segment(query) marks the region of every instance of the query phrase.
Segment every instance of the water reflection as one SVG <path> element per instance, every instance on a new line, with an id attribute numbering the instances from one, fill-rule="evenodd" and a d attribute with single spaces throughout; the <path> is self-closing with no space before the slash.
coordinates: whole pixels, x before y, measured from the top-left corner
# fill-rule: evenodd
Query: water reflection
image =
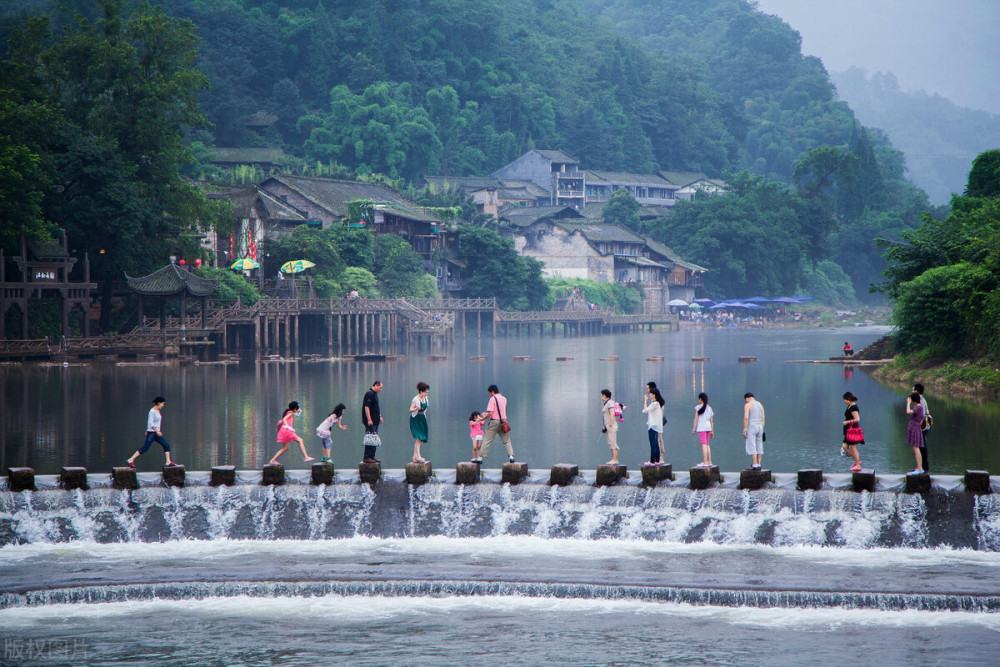
<path id="1" fill-rule="evenodd" d="M 903 445 L 905 391 L 882 387 L 865 372 L 833 365 L 787 364 L 788 359 L 823 359 L 837 353 L 845 335 L 842 329 L 821 330 L 711 330 L 647 333 L 581 338 L 464 339 L 439 352 L 448 358 L 433 362 L 423 350 L 395 362 L 245 363 L 238 366 L 121 366 L 99 363 L 82 366 L 0 365 L 0 467 L 32 466 L 40 473 L 52 473 L 66 465 L 83 465 L 95 471 L 118 465 L 141 444 L 150 400 L 157 394 L 165 395 L 164 432 L 174 447 L 176 459 L 194 470 L 222 464 L 256 468 L 273 453 L 277 422 L 286 403 L 297 399 L 305 408 L 295 425 L 313 456 L 320 446 L 313 430 L 338 402 L 346 403 L 348 430 L 334 432 L 334 459 L 340 467 L 354 467 L 361 454 L 360 400 L 375 378 L 386 383 L 380 398 L 385 418 L 381 456 L 385 466 L 401 467 L 410 456 L 407 406 L 419 380 L 431 384 L 429 456 L 438 467 L 449 467 L 470 456 L 467 420 L 470 411 L 486 409 L 488 384 L 496 383 L 508 398 L 514 450 L 534 468 L 567 461 L 591 468 L 607 458 L 601 435 L 599 390 L 606 387 L 629 406 L 619 434 L 623 461 L 633 468 L 644 459 L 646 438 L 641 405 L 645 382 L 656 381 L 665 397 L 667 458 L 680 468 L 696 463 L 701 453 L 689 427 L 698 392 L 707 392 L 716 413 L 713 457 L 724 469 L 735 470 L 747 466 L 741 439 L 743 393 L 752 390 L 766 406 L 768 441 L 763 462 L 777 471 L 819 466 L 831 471 L 846 470 L 848 463 L 839 456 L 843 391 L 857 393 L 868 443 L 862 455 L 865 465 L 898 472 L 908 469 L 913 454 Z M 991 445 L 1000 439 L 1000 407 L 948 400 L 928 394 L 936 424 L 930 438 L 932 472 L 958 474 L 968 468 L 1000 468 L 1000 453 Z M 851 342 L 858 349 L 882 335 L 883 329 L 852 329 Z M 140 469 L 156 470 L 163 458 L 155 448 L 140 459 Z M 302 466 L 295 452 L 285 457 L 288 467 Z M 501 460 L 494 446 L 487 466 L 498 466 Z M 757 356 L 757 363 L 737 363 L 743 355 Z M 514 361 L 514 355 L 531 355 L 529 361 Z M 618 354 L 618 361 L 600 360 Z"/>

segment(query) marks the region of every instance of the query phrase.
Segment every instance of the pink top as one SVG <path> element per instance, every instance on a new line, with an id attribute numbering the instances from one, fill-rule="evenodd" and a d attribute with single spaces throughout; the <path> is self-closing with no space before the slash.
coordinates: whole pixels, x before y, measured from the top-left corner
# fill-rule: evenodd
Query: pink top
<path id="1" fill-rule="evenodd" d="M 483 422 L 479 420 L 473 420 L 469 422 L 470 430 L 470 438 L 474 438 L 477 436 L 483 436 Z"/>
<path id="2" fill-rule="evenodd" d="M 292 425 L 295 414 L 294 412 L 288 412 L 280 421 L 277 436 L 277 441 L 280 443 L 290 442 L 296 440 L 297 436 Z"/>
<path id="3" fill-rule="evenodd" d="M 498 420 L 507 417 L 507 399 L 500 394 L 495 394 L 489 398 L 487 413 L 488 412 L 490 418 Z"/>

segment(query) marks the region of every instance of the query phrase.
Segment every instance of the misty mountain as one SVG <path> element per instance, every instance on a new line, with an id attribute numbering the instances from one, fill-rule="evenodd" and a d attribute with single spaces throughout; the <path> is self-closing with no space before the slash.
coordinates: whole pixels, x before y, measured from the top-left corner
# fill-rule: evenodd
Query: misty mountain
<path id="1" fill-rule="evenodd" d="M 934 204 L 946 204 L 952 193 L 961 194 L 966 182 L 970 164 L 976 155 L 986 150 L 1000 147 L 1000 116 L 961 107 L 939 95 L 931 95 L 923 91 L 902 91 L 894 74 L 878 72 L 870 77 L 864 69 L 851 68 L 844 72 L 830 73 L 840 97 L 850 105 L 858 119 L 866 125 L 884 130 L 894 146 L 905 154 L 909 179 L 927 192 Z"/>

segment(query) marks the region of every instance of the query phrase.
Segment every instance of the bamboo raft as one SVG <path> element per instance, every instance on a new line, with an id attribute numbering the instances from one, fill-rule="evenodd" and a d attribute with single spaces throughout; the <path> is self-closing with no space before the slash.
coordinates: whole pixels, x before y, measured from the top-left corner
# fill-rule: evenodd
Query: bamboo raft
<path id="1" fill-rule="evenodd" d="M 744 356 L 738 356 L 738 363 L 756 363 L 758 357 L 750 355 Z"/>
<path id="2" fill-rule="evenodd" d="M 555 361 L 571 361 L 575 359 L 573 357 L 565 356 L 557 356 Z"/>
<path id="3" fill-rule="evenodd" d="M 710 361 L 710 357 L 692 357 L 691 360 L 693 362 L 706 362 Z"/>

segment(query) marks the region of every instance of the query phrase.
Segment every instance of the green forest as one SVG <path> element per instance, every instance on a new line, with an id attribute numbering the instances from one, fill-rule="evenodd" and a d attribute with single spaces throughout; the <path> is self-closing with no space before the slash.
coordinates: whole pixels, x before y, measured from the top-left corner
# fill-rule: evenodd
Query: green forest
<path id="1" fill-rule="evenodd" d="M 658 169 L 698 171 L 732 182 L 732 194 L 679 205 L 671 217 L 641 223 L 644 231 L 708 269 L 707 296 L 816 291 L 833 304 L 883 299 L 869 290 L 887 267 L 877 240 L 896 241 L 928 215 L 941 219 L 948 211 L 931 208 L 926 195 L 906 181 L 904 160 L 881 132 L 860 125 L 817 59 L 802 56 L 799 34 L 745 0 L 707 0 L 703 2 L 616 0 L 380 0 L 362 3 L 333 0 L 164 0 L 152 6 L 120 0 L 12 0 L 0 12 L 3 64 L 0 149 L 4 213 L 13 224 L 1 242 L 8 248 L 15 228 L 66 227 L 73 247 L 106 254 L 114 271 L 133 270 L 188 247 L 194 222 L 227 225 L 225 208 L 207 198 L 194 181 L 225 177 L 208 164 L 214 147 L 266 147 L 282 149 L 294 173 L 385 179 L 428 206 L 457 206 L 463 202 L 420 191 L 421 178 L 430 175 L 485 175 L 532 147 L 563 149 L 588 168 L 650 173 Z M 540 303 L 533 277 L 509 293 L 510 303 Z M 465 205 L 461 222 L 474 223 L 472 208 Z"/>

